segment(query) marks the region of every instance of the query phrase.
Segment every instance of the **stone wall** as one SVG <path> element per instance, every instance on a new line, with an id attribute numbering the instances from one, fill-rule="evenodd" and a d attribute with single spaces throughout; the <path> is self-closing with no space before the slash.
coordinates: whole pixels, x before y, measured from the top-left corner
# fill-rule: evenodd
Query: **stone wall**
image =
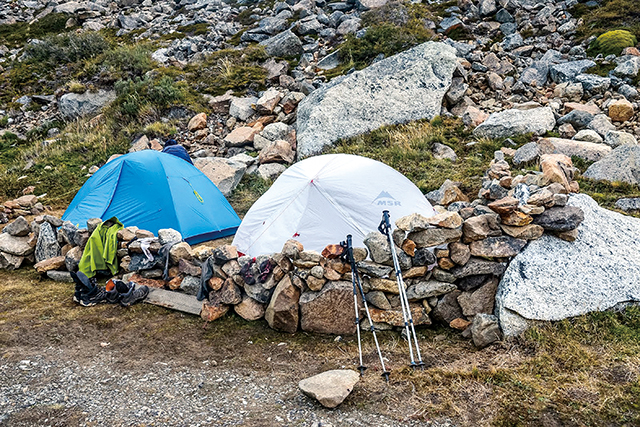
<path id="1" fill-rule="evenodd" d="M 396 220 L 393 235 L 414 322 L 418 327 L 439 323 L 458 329 L 481 347 L 501 337 L 495 333 L 488 340 L 483 332 L 488 328 L 497 332 L 497 319 L 493 317 L 496 290 L 510 260 L 531 241 L 547 232 L 567 241 L 575 240 L 578 227 L 584 218 L 580 208 L 567 206 L 568 193 L 578 191 L 578 184 L 572 180 L 573 167 L 568 156 L 554 154 L 541 156 L 541 171 L 513 177 L 502 150 L 495 154 L 477 199 L 471 202 L 453 182 L 446 181 L 440 189 L 427 195 L 438 214 L 429 218 L 414 214 Z M 296 240 L 288 240 L 280 253 L 251 258 L 238 253 L 232 245 L 191 247 L 175 229 L 160 230 L 157 237 L 147 231 L 128 226 L 118 233 L 120 275 L 124 280 L 196 295 L 204 283 L 202 318 L 210 322 L 233 310 L 246 320 L 265 319 L 272 328 L 291 333 L 299 331 L 340 334 L 355 333 L 351 266 L 341 259 L 339 242 L 331 242 L 322 254 L 307 250 Z M 37 217 L 29 224 L 22 216 L 6 226 L 0 236 L 0 259 L 2 268 L 19 268 L 25 259 L 34 263 L 37 270 L 55 280 L 70 280 L 69 271 L 76 271 L 87 238 L 99 223 L 99 219 L 89 220 L 86 229 L 78 229 L 72 224 L 48 215 Z M 354 248 L 354 255 L 374 324 L 377 329 L 390 329 L 404 325 L 389 242 L 385 235 L 373 230 L 364 241 L 366 248 Z M 168 249 L 169 264 L 164 255 L 163 246 Z M 368 320 L 363 317 L 362 327 L 369 328 Z M 149 254 L 143 252 L 145 238 Z M 166 265 L 168 276 L 163 278 Z"/>

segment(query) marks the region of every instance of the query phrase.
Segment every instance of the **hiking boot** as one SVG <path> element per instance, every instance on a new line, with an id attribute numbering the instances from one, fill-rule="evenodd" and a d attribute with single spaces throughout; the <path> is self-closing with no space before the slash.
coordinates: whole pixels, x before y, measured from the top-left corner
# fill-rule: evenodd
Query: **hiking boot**
<path id="1" fill-rule="evenodd" d="M 103 287 L 94 286 L 89 292 L 85 293 L 81 293 L 79 301 L 80 305 L 86 307 L 93 306 L 97 304 L 106 302 L 107 294 Z"/>
<path id="2" fill-rule="evenodd" d="M 110 279 L 107 283 L 105 288 L 106 298 L 106 302 L 113 304 L 120 302 L 122 295 L 127 294 L 130 290 L 129 286 L 124 282 L 120 280 L 116 280 Z"/>
<path id="3" fill-rule="evenodd" d="M 80 303 L 83 294 L 89 293 L 97 284 L 97 280 L 94 278 L 88 278 L 85 274 L 80 271 L 76 272 L 70 272 L 71 276 L 75 284 L 75 290 L 73 298 L 73 302 Z"/>
<path id="4" fill-rule="evenodd" d="M 149 288 L 145 285 L 136 287 L 133 282 L 129 282 L 130 290 L 125 294 L 121 295 L 120 304 L 124 307 L 129 306 L 146 298 L 149 292 Z"/>

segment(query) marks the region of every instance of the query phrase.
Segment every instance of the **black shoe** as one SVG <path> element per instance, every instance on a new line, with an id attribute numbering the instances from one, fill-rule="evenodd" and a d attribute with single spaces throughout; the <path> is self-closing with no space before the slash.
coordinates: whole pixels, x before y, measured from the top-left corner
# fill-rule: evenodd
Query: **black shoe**
<path id="1" fill-rule="evenodd" d="M 97 305 L 95 304 L 103 303 L 107 301 L 107 292 L 101 287 L 96 286 L 87 293 L 82 293 L 79 301 L 80 305 L 87 307 Z"/>
<path id="2" fill-rule="evenodd" d="M 88 278 L 83 272 L 79 271 L 77 272 L 71 272 L 70 274 L 75 284 L 75 290 L 73 298 L 73 302 L 79 303 L 81 302 L 82 294 L 86 294 L 90 292 L 97 284 L 97 280 L 94 278 Z"/>
<path id="3" fill-rule="evenodd" d="M 130 290 L 125 294 L 121 295 L 120 304 L 125 307 L 129 306 L 133 304 L 146 298 L 149 292 L 149 288 L 145 285 L 136 287 L 133 282 L 129 282 Z"/>

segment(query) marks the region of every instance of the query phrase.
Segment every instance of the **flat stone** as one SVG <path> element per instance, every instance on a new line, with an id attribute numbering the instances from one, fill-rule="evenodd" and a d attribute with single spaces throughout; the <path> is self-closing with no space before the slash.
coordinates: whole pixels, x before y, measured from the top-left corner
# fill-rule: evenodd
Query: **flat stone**
<path id="1" fill-rule="evenodd" d="M 328 282 L 320 292 L 304 292 L 300 298 L 300 322 L 302 330 L 309 332 L 336 334 L 342 335 L 355 333 L 355 324 L 351 321 L 345 321 L 345 319 L 353 319 L 354 313 L 354 306 L 352 283 L 348 282 Z"/>
<path id="2" fill-rule="evenodd" d="M 544 232 L 544 228 L 542 226 L 534 224 L 531 224 L 523 226 L 516 226 L 500 225 L 505 234 L 517 239 L 530 240 L 534 240 L 540 238 Z"/>
<path id="3" fill-rule="evenodd" d="M 640 198 L 622 198 L 617 200 L 615 206 L 617 208 L 626 212 L 635 212 L 640 211 Z"/>
<path id="4" fill-rule="evenodd" d="M 398 327 L 404 326 L 404 319 L 401 309 L 381 310 L 374 308 L 370 308 L 371 317 L 374 324 L 379 323 L 387 324 Z M 421 304 L 410 303 L 410 309 L 413 320 L 414 326 L 427 325 L 431 325 L 431 320 Z"/>
<path id="5" fill-rule="evenodd" d="M 489 118 L 477 127 L 474 131 L 475 136 L 493 138 L 503 138 L 530 133 L 537 135 L 541 135 L 554 129 L 556 122 L 553 112 L 550 107 L 541 107 L 525 111 L 516 109 L 505 110 L 498 113 L 492 113 Z"/>
<path id="6" fill-rule="evenodd" d="M 383 292 L 395 294 L 399 294 L 398 284 L 396 280 L 372 277 L 368 281 L 369 287 L 370 285 L 371 290 L 383 291 Z"/>
<path id="7" fill-rule="evenodd" d="M 559 153 L 571 157 L 575 156 L 591 162 L 597 161 L 608 155 L 613 149 L 605 144 L 575 140 L 556 138 L 544 138 L 537 143 L 540 144 L 546 144 L 549 146 L 553 147 L 553 153 Z"/>
<path id="8" fill-rule="evenodd" d="M 467 276 L 491 274 L 497 276 L 502 275 L 507 267 L 506 263 L 485 260 L 481 258 L 471 257 L 469 261 L 463 266 L 453 268 L 450 272 L 457 279 L 459 279 Z"/>
<path id="9" fill-rule="evenodd" d="M 426 219 L 430 225 L 451 229 L 456 229 L 462 226 L 463 220 L 457 212 L 447 211 L 433 216 Z"/>
<path id="10" fill-rule="evenodd" d="M 357 263 L 357 268 L 360 274 L 365 274 L 370 276 L 382 278 L 388 276 L 393 269 L 391 266 L 387 266 L 379 264 L 374 262 L 368 261 L 362 261 Z"/>
<path id="11" fill-rule="evenodd" d="M 576 229 L 584 221 L 584 212 L 579 207 L 573 206 L 566 206 L 564 207 L 553 207 L 546 210 L 542 214 L 537 216 L 534 220 L 534 224 L 542 226 L 547 231 L 561 232 Z"/>
<path id="12" fill-rule="evenodd" d="M 407 237 L 415 243 L 417 248 L 430 247 L 436 246 L 442 244 L 458 241 L 462 235 L 462 229 L 460 228 L 455 229 L 437 228 L 433 228 L 425 230 L 411 233 Z"/>
<path id="13" fill-rule="evenodd" d="M 231 146 L 240 146 L 250 144 L 253 142 L 254 137 L 258 131 L 252 127 L 244 126 L 236 128 L 225 137 L 224 141 Z"/>
<path id="14" fill-rule="evenodd" d="M 518 254 L 527 243 L 527 240 L 518 239 L 508 236 L 501 236 L 497 237 L 489 237 L 483 240 L 471 242 L 470 247 L 471 255 L 486 258 L 503 258 L 512 257 Z"/>
<path id="15" fill-rule="evenodd" d="M 58 257 L 49 258 L 39 262 L 33 266 L 39 274 L 45 273 L 51 270 L 57 270 L 64 266 L 65 266 L 65 256 L 56 256 Z"/>
<path id="16" fill-rule="evenodd" d="M 70 273 L 67 271 L 61 271 L 51 270 L 46 272 L 47 277 L 52 280 L 58 282 L 63 282 L 72 283 L 74 282 L 72 278 Z"/>
<path id="17" fill-rule="evenodd" d="M 457 289 L 456 285 L 449 283 L 432 280 L 422 281 L 408 287 L 406 292 L 409 301 L 416 301 L 436 296 L 444 295 Z"/>
<path id="18" fill-rule="evenodd" d="M 0 233 L 0 252 L 4 252 L 15 256 L 24 257 L 29 255 L 33 253 L 35 248 L 32 244 L 32 239 L 28 236 L 20 237 L 16 236 L 12 236 L 7 233 Z"/>
<path id="19" fill-rule="evenodd" d="M 638 141 L 634 135 L 626 132 L 613 130 L 607 132 L 604 137 L 604 142 L 607 146 L 615 148 L 621 145 L 637 145 Z"/>
<path id="20" fill-rule="evenodd" d="M 341 404 L 351 392 L 356 383 L 359 381 L 360 376 L 358 372 L 351 370 L 331 370 L 303 380 L 299 382 L 299 388 L 304 394 L 317 400 L 325 407 L 330 408 L 334 408 Z"/>

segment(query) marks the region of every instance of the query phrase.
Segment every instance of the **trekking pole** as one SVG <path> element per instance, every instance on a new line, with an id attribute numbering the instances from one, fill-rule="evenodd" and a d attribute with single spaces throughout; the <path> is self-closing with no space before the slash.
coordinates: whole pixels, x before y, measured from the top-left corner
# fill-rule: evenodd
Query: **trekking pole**
<path id="1" fill-rule="evenodd" d="M 347 242 L 342 242 L 342 246 L 346 248 L 346 257 L 351 266 L 354 297 L 354 301 L 356 316 L 356 320 L 355 322 L 357 330 L 360 364 L 359 369 L 362 377 L 365 368 L 363 365 L 362 358 L 362 354 L 359 325 L 360 325 L 357 299 L 356 288 L 359 290 L 367 316 L 373 336 L 383 373 L 381 374 L 384 378 L 386 382 L 389 382 L 389 376 L 390 374 L 386 369 L 373 323 L 360 279 L 357 270 L 355 260 L 353 256 L 352 235 L 347 235 Z"/>
<path id="2" fill-rule="evenodd" d="M 389 211 L 385 210 L 383 213 L 383 218 L 378 228 L 381 233 L 387 236 L 390 246 L 397 281 L 399 290 L 399 295 L 407 339 L 409 345 L 410 359 L 410 366 L 415 369 L 418 365 L 422 370 L 425 364 L 422 360 L 416 333 L 407 295 L 395 247 L 392 236 L 391 227 L 389 217 Z M 415 344 L 416 354 L 418 362 L 415 362 L 412 346 L 412 337 Z"/>

